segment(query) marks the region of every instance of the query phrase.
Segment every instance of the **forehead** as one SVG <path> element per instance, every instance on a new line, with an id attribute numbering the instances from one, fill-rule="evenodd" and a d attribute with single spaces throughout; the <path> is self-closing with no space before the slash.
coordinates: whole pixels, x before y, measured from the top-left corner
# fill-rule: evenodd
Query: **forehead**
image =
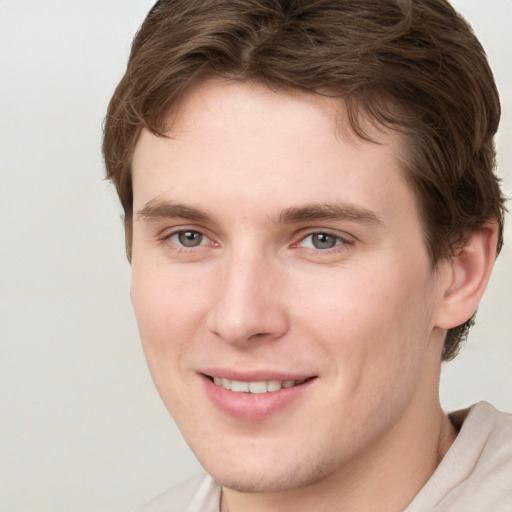
<path id="1" fill-rule="evenodd" d="M 224 128 L 229 129 L 229 120 L 235 122 L 241 118 L 245 118 L 245 130 L 258 130 L 260 134 L 266 123 L 268 129 L 286 128 L 282 135 L 299 136 L 307 120 L 309 130 L 314 130 L 319 123 L 330 128 L 332 135 L 357 144 L 364 138 L 383 144 L 394 138 L 398 148 L 401 144 L 401 136 L 395 132 L 396 137 L 392 137 L 389 130 L 371 121 L 363 108 L 359 108 L 355 100 L 350 101 L 350 113 L 344 100 L 335 93 L 330 91 L 311 92 L 283 85 L 267 86 L 259 82 L 243 82 L 218 79 L 209 79 L 200 82 L 186 90 L 177 103 L 173 105 L 165 115 L 164 125 L 169 136 L 174 139 L 186 135 L 187 130 L 201 123 L 206 127 L 208 122 L 216 123 L 215 129 Z M 356 133 L 364 133 L 362 138 Z"/>
<path id="2" fill-rule="evenodd" d="M 261 85 L 209 81 L 190 90 L 175 109 L 167 114 L 168 138 L 156 137 L 144 129 L 136 146 L 133 163 L 134 205 L 136 211 L 148 202 L 163 197 L 189 201 L 200 200 L 214 206 L 222 201 L 245 200 L 245 213 L 256 199 L 260 207 L 267 207 L 269 214 L 279 214 L 271 211 L 278 202 L 280 208 L 293 207 L 301 203 L 332 203 L 338 201 L 354 203 L 366 209 L 393 208 L 392 201 L 384 205 L 388 196 L 396 192 L 410 195 L 402 171 L 402 140 L 400 136 L 368 124 L 365 128 L 374 142 L 362 140 L 351 131 L 345 118 L 344 106 L 341 100 L 295 90 L 272 90 Z"/>

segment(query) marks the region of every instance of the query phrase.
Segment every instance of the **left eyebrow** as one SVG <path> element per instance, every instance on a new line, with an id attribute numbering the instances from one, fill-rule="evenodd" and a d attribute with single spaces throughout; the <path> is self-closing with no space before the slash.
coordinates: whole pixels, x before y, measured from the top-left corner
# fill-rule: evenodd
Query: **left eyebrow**
<path id="1" fill-rule="evenodd" d="M 306 221 L 329 220 L 342 220 L 360 223 L 367 225 L 383 225 L 384 223 L 378 215 L 368 209 L 351 204 L 340 203 L 334 204 L 313 204 L 296 207 L 291 207 L 283 210 L 275 220 L 275 222 L 280 224 L 293 223 L 297 223 Z"/>
<path id="2" fill-rule="evenodd" d="M 342 220 L 361 223 L 368 225 L 383 225 L 384 223 L 375 213 L 367 209 L 352 204 L 340 203 L 333 204 L 310 204 L 287 208 L 283 210 L 275 217 L 271 217 L 272 222 L 278 224 L 289 224 L 312 221 L 325 220 Z M 213 220 L 212 215 L 205 210 L 182 204 L 167 201 L 151 200 L 140 210 L 136 214 L 137 219 L 145 221 L 153 221 L 168 218 L 182 218 L 192 221 L 208 223 Z"/>

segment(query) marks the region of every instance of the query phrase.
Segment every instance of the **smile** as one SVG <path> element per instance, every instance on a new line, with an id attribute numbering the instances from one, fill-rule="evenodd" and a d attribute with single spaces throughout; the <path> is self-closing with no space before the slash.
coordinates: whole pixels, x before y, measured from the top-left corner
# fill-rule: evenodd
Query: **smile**
<path id="1" fill-rule="evenodd" d="M 281 381 L 277 380 L 259 381 L 248 382 L 228 379 L 227 378 L 213 377 L 213 382 L 218 386 L 236 393 L 244 393 L 261 394 L 275 392 L 280 390 L 294 387 L 304 383 L 308 379 L 296 380 L 289 380 Z"/>
<path id="2" fill-rule="evenodd" d="M 201 372 L 204 391 L 215 407 L 225 415 L 245 421 L 262 421 L 297 402 L 311 389 L 318 377 L 317 375 L 291 374 L 268 371 L 232 371 L 228 369 L 224 370 Z"/>

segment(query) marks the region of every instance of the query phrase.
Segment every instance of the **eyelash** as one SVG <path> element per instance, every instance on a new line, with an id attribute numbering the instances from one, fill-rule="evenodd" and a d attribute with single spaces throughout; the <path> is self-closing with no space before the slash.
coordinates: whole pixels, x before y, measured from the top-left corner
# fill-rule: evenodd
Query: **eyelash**
<path id="1" fill-rule="evenodd" d="M 316 253 L 329 253 L 336 252 L 342 250 L 346 250 L 347 246 L 351 245 L 355 242 L 351 237 L 347 236 L 340 236 L 339 234 L 335 234 L 326 230 L 320 230 L 316 231 L 309 232 L 302 236 L 300 238 L 297 242 L 292 245 L 295 247 L 301 246 L 307 239 L 311 239 L 311 244 L 313 247 L 307 247 L 303 246 L 304 249 L 313 251 Z M 334 240 L 334 245 L 331 247 L 319 248 L 314 246 L 313 237 L 323 235 Z"/>
<path id="2" fill-rule="evenodd" d="M 344 236 L 330 232 L 326 230 L 317 230 L 302 234 L 298 240 L 291 245 L 292 248 L 301 248 L 316 253 L 331 253 L 346 250 L 348 246 L 353 245 L 354 239 L 348 235 Z M 170 242 L 175 250 L 179 252 L 187 252 L 196 250 L 202 247 L 216 247 L 218 244 L 202 231 L 198 229 L 190 229 L 185 228 L 181 229 L 177 229 L 161 237 L 161 243 L 164 244 Z M 316 247 L 308 247 L 303 245 L 306 240 L 316 236 L 321 236 L 323 235 L 334 240 L 334 245 L 331 247 L 320 248 Z M 192 246 L 188 247 L 174 237 L 188 234 L 199 235 L 201 238 L 199 245 Z M 314 245 L 313 240 L 310 245 Z"/>
<path id="3" fill-rule="evenodd" d="M 164 243 L 170 242 L 176 247 L 178 251 L 189 251 L 194 250 L 200 247 L 209 246 L 214 246 L 215 244 L 208 235 L 207 236 L 204 232 L 197 229 L 178 229 L 166 234 L 161 238 L 161 242 Z M 173 240 L 174 237 L 178 237 L 181 235 L 185 235 L 190 234 L 199 235 L 201 238 L 199 245 L 187 247 L 187 246 L 182 244 L 179 240 Z M 203 239 L 206 239 L 207 243 L 203 243 Z"/>

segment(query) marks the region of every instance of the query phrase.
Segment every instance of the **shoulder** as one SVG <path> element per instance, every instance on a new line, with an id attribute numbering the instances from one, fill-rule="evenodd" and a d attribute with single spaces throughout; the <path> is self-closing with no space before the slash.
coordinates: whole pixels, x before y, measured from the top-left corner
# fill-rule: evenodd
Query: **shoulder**
<path id="1" fill-rule="evenodd" d="M 447 461 L 453 465 L 462 466 L 467 466 L 465 477 L 473 479 L 480 478 L 484 480 L 487 475 L 493 479 L 503 473 L 507 473 L 510 481 L 512 474 L 512 414 L 501 412 L 488 403 L 480 402 L 467 410 L 454 413 L 450 416 L 455 425 L 460 428 L 459 434 L 452 448 L 448 453 Z M 510 492 L 510 485 L 506 486 Z"/>
<path id="2" fill-rule="evenodd" d="M 464 503 L 468 506 L 480 505 L 479 510 L 490 510 L 497 512 L 512 510 L 512 414 L 501 412 L 497 410 L 488 403 L 482 402 L 473 407 L 463 425 L 461 431 L 464 436 L 459 450 L 464 449 L 470 455 L 461 466 L 465 469 L 467 475 L 464 481 L 460 486 L 461 492 L 465 497 Z M 459 460 L 465 455 L 461 454 Z"/>
<path id="3" fill-rule="evenodd" d="M 185 512 L 201 510 L 203 512 L 218 512 L 220 499 L 220 488 L 208 475 L 202 475 L 186 481 L 174 487 L 155 498 L 147 504 L 137 510 L 137 512 Z"/>
<path id="4" fill-rule="evenodd" d="M 456 440 L 430 479 L 407 510 L 407 512 L 430 510 L 438 512 L 466 512 L 470 510 L 501 512 L 511 512 L 512 506 L 512 415 L 498 411 L 488 403 L 481 402 L 466 410 L 450 414 L 451 421 L 461 429 Z"/>

